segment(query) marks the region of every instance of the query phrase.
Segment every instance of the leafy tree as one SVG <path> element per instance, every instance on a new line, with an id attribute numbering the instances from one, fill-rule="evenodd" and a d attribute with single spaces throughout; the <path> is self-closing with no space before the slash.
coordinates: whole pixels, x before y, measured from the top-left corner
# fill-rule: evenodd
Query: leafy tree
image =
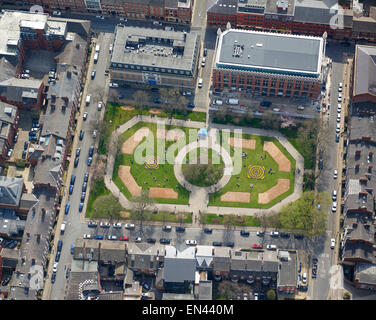
<path id="1" fill-rule="evenodd" d="M 275 300 L 276 298 L 276 294 L 274 290 L 272 289 L 271 289 L 267 291 L 266 296 L 267 300 Z"/>
<path id="2" fill-rule="evenodd" d="M 261 124 L 264 128 L 271 129 L 278 129 L 280 124 L 280 120 L 273 114 L 271 110 L 266 110 L 263 115 L 262 118 Z"/>
<path id="3" fill-rule="evenodd" d="M 142 190 L 142 192 L 140 196 L 136 197 L 133 198 L 133 209 L 131 215 L 134 220 L 138 220 L 140 224 L 140 232 L 142 235 L 143 231 L 143 221 L 148 220 L 150 212 L 146 210 L 151 207 L 153 203 L 152 199 L 149 196 L 147 191 L 146 190 Z"/>
<path id="4" fill-rule="evenodd" d="M 149 94 L 145 91 L 139 90 L 133 94 L 133 98 L 137 107 L 141 109 L 143 109 L 146 105 L 150 98 Z"/>
<path id="5" fill-rule="evenodd" d="M 119 217 L 120 213 L 120 212 L 123 208 L 122 207 L 116 198 L 111 194 L 107 195 L 105 195 L 101 196 L 94 201 L 93 205 L 94 209 L 94 213 L 92 214 L 92 218 L 101 217 L 107 217 L 111 219 L 116 218 L 114 217 Z"/>
<path id="6" fill-rule="evenodd" d="M 327 212 L 329 208 L 330 202 L 329 194 L 325 192 L 315 195 L 315 191 L 308 191 L 303 193 L 302 197 L 294 202 L 288 204 L 282 207 L 280 213 L 280 221 L 282 228 L 298 231 L 300 233 L 302 233 L 308 237 L 312 237 L 320 235 L 325 232 L 327 220 Z"/>

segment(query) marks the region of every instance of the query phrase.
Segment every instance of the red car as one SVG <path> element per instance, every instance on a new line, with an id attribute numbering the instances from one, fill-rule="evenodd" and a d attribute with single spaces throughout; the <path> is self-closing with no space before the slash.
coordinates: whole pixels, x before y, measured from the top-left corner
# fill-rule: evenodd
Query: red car
<path id="1" fill-rule="evenodd" d="M 262 249 L 263 247 L 263 245 L 261 244 L 253 244 L 253 248 L 258 249 Z"/>
<path id="2" fill-rule="evenodd" d="M 127 236 L 120 236 L 119 240 L 124 241 L 129 241 L 129 237 Z"/>

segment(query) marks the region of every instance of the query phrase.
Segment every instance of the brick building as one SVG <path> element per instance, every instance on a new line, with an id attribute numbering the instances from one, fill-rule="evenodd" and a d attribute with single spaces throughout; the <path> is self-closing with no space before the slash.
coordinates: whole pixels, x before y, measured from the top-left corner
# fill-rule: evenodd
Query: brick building
<path id="1" fill-rule="evenodd" d="M 376 8 L 372 7 L 368 10 L 364 10 L 360 8 L 349 9 L 340 7 L 337 0 L 329 0 L 325 1 L 315 0 L 218 0 L 207 10 L 207 23 L 211 26 L 224 28 L 229 21 L 233 27 L 245 29 L 269 31 L 286 33 L 301 34 L 320 36 L 326 31 L 329 38 L 342 39 L 359 39 L 376 40 Z"/>
<path id="2" fill-rule="evenodd" d="M 188 33 L 169 31 L 163 31 L 154 29 L 131 27 L 126 27 L 118 25 L 116 30 L 113 50 L 110 63 L 110 70 L 111 78 L 117 82 L 119 81 L 167 86 L 177 86 L 185 88 L 195 88 L 198 69 L 198 60 L 200 49 L 200 37 L 195 33 Z"/>
<path id="3" fill-rule="evenodd" d="M 323 38 L 304 36 L 299 36 L 233 29 L 229 29 L 218 35 L 216 54 L 212 77 L 213 87 L 220 90 L 226 89 L 250 92 L 257 96 L 296 97 L 317 99 L 323 83 L 322 62 L 325 56 L 325 42 Z"/>

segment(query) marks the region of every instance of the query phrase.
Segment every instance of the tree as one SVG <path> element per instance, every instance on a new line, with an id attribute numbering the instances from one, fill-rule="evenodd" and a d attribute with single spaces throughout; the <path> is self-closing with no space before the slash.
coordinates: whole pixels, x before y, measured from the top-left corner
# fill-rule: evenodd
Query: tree
<path id="1" fill-rule="evenodd" d="M 200 209 L 199 211 L 199 224 L 203 226 L 201 227 L 205 227 L 206 223 L 206 216 Z"/>
<path id="2" fill-rule="evenodd" d="M 330 204 L 330 198 L 329 194 L 325 192 L 315 195 L 315 191 L 305 191 L 301 198 L 282 207 L 280 211 L 280 221 L 283 228 L 289 229 L 303 234 L 308 237 L 313 237 L 318 236 L 324 233 L 326 229 L 327 218 L 327 214 Z"/>
<path id="3" fill-rule="evenodd" d="M 226 231 L 227 236 L 229 235 L 229 231 L 234 227 L 235 223 L 236 216 L 234 214 L 224 215 L 223 223 L 225 227 L 227 232 Z"/>
<path id="4" fill-rule="evenodd" d="M 271 110 L 266 110 L 263 115 L 262 118 L 261 124 L 264 128 L 268 129 L 272 129 L 275 128 L 275 123 L 278 123 L 278 121 L 274 115 L 273 114 Z"/>
<path id="5" fill-rule="evenodd" d="M 135 104 L 138 108 L 142 109 L 146 106 L 147 102 L 149 102 L 150 97 L 148 93 L 146 91 L 138 90 L 133 94 L 133 98 L 135 102 Z"/>
<path id="6" fill-rule="evenodd" d="M 276 298 L 276 292 L 272 289 L 271 289 L 267 291 L 266 296 L 267 300 L 275 300 Z"/>
<path id="7" fill-rule="evenodd" d="M 176 103 L 177 110 L 179 110 L 183 115 L 187 114 L 187 107 L 188 101 L 185 97 L 180 95 L 177 100 Z"/>
<path id="8" fill-rule="evenodd" d="M 169 89 L 166 88 L 162 88 L 159 90 L 161 101 L 162 99 L 162 103 L 166 102 L 164 101 L 169 101 L 170 96 Z M 171 112 L 172 110 L 172 105 L 169 103 L 163 105 L 165 110 L 168 112 Z"/>
<path id="9" fill-rule="evenodd" d="M 118 93 L 116 90 L 110 90 L 109 93 L 108 97 L 108 101 L 118 104 L 119 104 L 120 101 Z"/>
<path id="10" fill-rule="evenodd" d="M 97 85 L 93 90 L 93 97 L 95 101 L 100 102 L 98 101 L 103 101 L 105 96 L 105 87 L 103 86 Z"/>
<path id="11" fill-rule="evenodd" d="M 142 192 L 140 196 L 136 197 L 133 198 L 133 205 L 132 216 L 134 219 L 139 221 L 140 225 L 140 233 L 142 236 L 143 232 L 143 221 L 147 220 L 149 217 L 150 212 L 147 211 L 147 210 L 153 203 L 152 199 L 148 196 L 148 192 L 146 190 L 142 190 Z"/>
<path id="12" fill-rule="evenodd" d="M 101 217 L 108 217 L 112 219 L 119 217 L 120 213 L 120 212 L 123 208 L 122 207 L 116 198 L 111 194 L 107 195 L 104 195 L 97 198 L 93 203 L 94 211 L 92 218 Z"/>

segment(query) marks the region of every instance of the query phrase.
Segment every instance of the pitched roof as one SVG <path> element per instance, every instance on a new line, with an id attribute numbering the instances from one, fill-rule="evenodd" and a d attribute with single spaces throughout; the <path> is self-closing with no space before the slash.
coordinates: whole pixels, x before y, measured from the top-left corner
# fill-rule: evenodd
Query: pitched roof
<path id="1" fill-rule="evenodd" d="M 0 176 L 0 202 L 1 204 L 18 206 L 21 198 L 24 182 L 23 178 L 13 178 L 4 176 Z"/>
<path id="2" fill-rule="evenodd" d="M 359 283 L 364 284 L 376 285 L 376 266 L 375 264 L 367 263 L 357 263 L 354 274 L 355 278 Z"/>
<path id="3" fill-rule="evenodd" d="M 355 59 L 353 87 L 353 96 L 366 93 L 376 95 L 376 46 L 356 45 Z"/>
<path id="4" fill-rule="evenodd" d="M 166 251 L 164 262 L 163 278 L 165 282 L 175 282 L 194 281 L 195 279 L 196 262 L 195 257 L 195 247 L 180 246 L 182 247 L 166 245 L 165 247 Z"/>

